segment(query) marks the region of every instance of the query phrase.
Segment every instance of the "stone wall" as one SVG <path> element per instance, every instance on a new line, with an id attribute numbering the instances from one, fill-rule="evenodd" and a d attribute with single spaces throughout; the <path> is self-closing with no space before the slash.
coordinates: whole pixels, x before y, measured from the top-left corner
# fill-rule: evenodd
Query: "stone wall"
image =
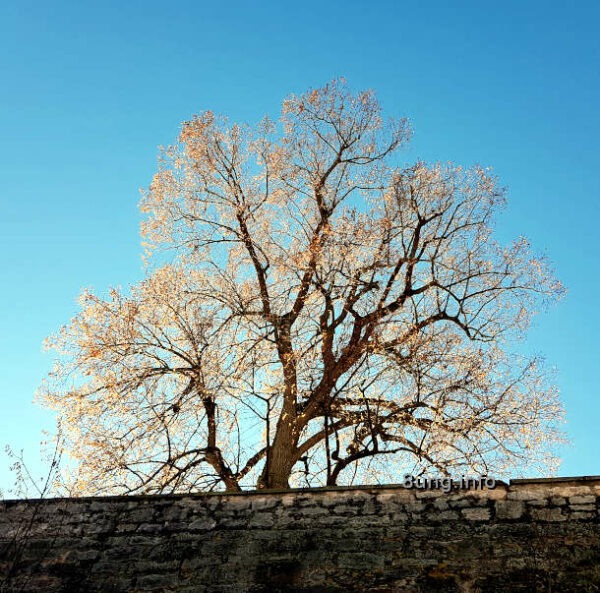
<path id="1" fill-rule="evenodd" d="M 600 477 L 540 480 L 516 480 L 489 490 L 459 490 L 445 494 L 439 490 L 411 490 L 398 486 L 363 487 L 235 494 L 186 495 L 9 501 L 0 502 L 0 591 L 115 593 L 119 592 L 236 593 L 320 593 L 349 592 L 398 593 L 437 592 L 509 592 L 580 593 L 600 591 L 600 526 L 599 521 Z"/>

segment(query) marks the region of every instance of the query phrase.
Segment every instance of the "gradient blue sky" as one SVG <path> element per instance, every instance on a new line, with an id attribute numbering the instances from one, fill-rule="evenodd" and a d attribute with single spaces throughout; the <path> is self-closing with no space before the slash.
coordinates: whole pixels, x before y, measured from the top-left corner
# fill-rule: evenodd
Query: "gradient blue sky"
<path id="1" fill-rule="evenodd" d="M 267 112 L 276 116 L 283 98 L 343 75 L 354 89 L 375 88 L 387 115 L 410 117 L 416 132 L 407 157 L 491 166 L 509 191 L 509 203 L 497 228 L 503 240 L 526 235 L 537 251 L 548 255 L 569 292 L 561 303 L 537 319 L 524 348 L 545 354 L 549 365 L 558 368 L 557 379 L 568 414 L 567 430 L 573 444 L 564 450 L 560 475 L 599 475 L 600 415 L 597 380 L 600 327 L 597 304 L 599 291 L 600 139 L 600 3 L 595 1 L 411 2 L 310 1 L 301 3 L 233 1 L 223 5 L 205 2 L 3 2 L 0 9 L 0 443 L 24 450 L 27 461 L 40 476 L 39 449 L 42 429 L 53 430 L 53 416 L 31 403 L 34 392 L 51 365 L 52 355 L 41 351 L 41 341 L 73 316 L 81 287 L 125 286 L 142 278 L 137 189 L 147 186 L 156 167 L 157 146 L 172 143 L 182 121 L 207 108 L 251 124 Z M 10 486 L 12 480 L 0 452 L 0 487 Z"/>

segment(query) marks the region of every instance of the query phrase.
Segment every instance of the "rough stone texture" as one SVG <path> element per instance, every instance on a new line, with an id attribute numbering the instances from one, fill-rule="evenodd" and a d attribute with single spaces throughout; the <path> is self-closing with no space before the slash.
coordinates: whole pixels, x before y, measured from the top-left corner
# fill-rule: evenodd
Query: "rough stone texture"
<path id="1" fill-rule="evenodd" d="M 540 592 L 581 593 L 600 591 L 600 477 L 540 480 L 516 480 L 492 490 L 416 491 L 397 486 L 324 489 L 305 491 L 139 497 L 117 497 L 15 501 L 0 502 L 0 592 L 138 593 L 147 592 L 208 593 L 460 593 Z"/>

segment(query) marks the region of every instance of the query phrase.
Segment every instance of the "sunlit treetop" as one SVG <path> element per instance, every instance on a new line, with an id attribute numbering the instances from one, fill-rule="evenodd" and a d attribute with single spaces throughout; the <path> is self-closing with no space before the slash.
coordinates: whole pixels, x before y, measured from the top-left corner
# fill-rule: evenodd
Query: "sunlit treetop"
<path id="1" fill-rule="evenodd" d="M 84 292 L 79 314 L 48 342 L 61 353 L 59 364 L 40 392 L 42 400 L 60 413 L 69 453 L 78 461 L 70 483 L 75 492 L 161 492 L 395 481 L 404 473 L 421 474 L 496 473 L 536 468 L 549 473 L 556 463 L 552 448 L 560 439 L 561 406 L 540 362 L 513 354 L 515 339 L 524 336 L 533 312 L 563 292 L 545 260 L 534 256 L 522 237 L 509 246 L 496 243 L 492 231 L 493 216 L 504 202 L 504 192 L 486 169 L 420 162 L 400 167 L 394 155 L 410 138 L 408 121 L 384 119 L 373 91 L 353 94 L 342 80 L 325 86 L 285 100 L 280 120 L 266 118 L 254 128 L 205 112 L 184 123 L 177 143 L 163 151 L 157 173 L 141 202 L 148 277 L 126 293 L 114 289 L 106 299 Z"/>

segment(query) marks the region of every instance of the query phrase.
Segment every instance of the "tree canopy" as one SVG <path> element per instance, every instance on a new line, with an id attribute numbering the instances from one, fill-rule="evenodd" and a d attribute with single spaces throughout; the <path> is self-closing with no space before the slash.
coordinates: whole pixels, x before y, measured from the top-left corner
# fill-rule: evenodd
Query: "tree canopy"
<path id="1" fill-rule="evenodd" d="M 514 341 L 523 336 L 534 311 L 563 292 L 544 259 L 533 256 L 524 238 L 506 247 L 493 240 L 493 217 L 504 202 L 504 191 L 487 169 L 418 162 L 410 166 L 398 165 L 398 151 L 411 137 L 408 121 L 384 119 L 373 91 L 353 94 L 341 80 L 284 101 L 280 121 L 265 118 L 258 126 L 234 125 L 208 111 L 184 123 L 177 142 L 163 151 L 158 171 L 141 202 L 148 272 L 144 280 L 127 291 L 112 289 L 106 299 L 84 291 L 79 314 L 48 342 L 61 354 L 39 397 L 58 412 L 70 455 L 76 460 L 72 484 L 77 492 L 160 492 L 325 485 L 398 479 L 404 473 L 502 472 L 523 466 L 549 469 L 555 461 L 552 451 L 563 409 L 540 361 L 514 353 Z"/>

